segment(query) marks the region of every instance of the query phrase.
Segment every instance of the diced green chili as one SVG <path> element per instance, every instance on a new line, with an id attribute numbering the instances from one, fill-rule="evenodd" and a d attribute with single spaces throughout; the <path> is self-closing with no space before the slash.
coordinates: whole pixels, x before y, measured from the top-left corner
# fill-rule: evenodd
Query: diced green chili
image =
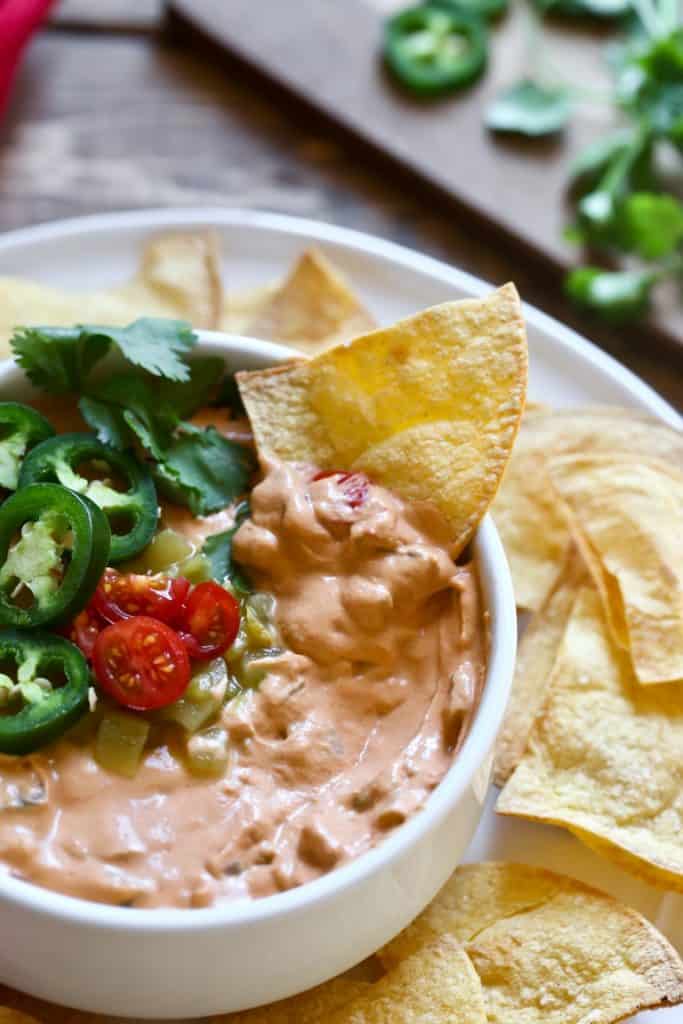
<path id="1" fill-rule="evenodd" d="M 118 710 L 108 710 L 103 716 L 99 725 L 95 745 L 95 758 L 100 765 L 107 770 L 129 778 L 134 777 L 140 764 L 150 729 L 150 722 L 139 715 Z"/>

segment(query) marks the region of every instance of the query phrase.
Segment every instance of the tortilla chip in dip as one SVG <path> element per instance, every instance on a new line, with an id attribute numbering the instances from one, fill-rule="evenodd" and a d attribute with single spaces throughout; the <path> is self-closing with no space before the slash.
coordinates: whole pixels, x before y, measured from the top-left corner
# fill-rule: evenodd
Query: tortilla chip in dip
<path id="1" fill-rule="evenodd" d="M 543 702 L 547 683 L 554 665 L 578 590 L 587 577 L 585 566 L 577 549 L 572 544 L 568 550 L 565 562 L 555 583 L 540 610 L 532 617 L 521 638 L 518 649 L 512 692 L 502 727 L 497 740 L 494 767 L 494 783 L 502 787 L 522 757 L 535 716 Z"/>
<path id="2" fill-rule="evenodd" d="M 516 436 L 525 398 L 527 367 L 526 339 L 519 298 L 513 285 L 508 285 L 484 299 L 445 303 L 310 359 L 269 370 L 236 374 L 261 457 L 314 464 L 324 469 L 360 470 L 411 500 L 434 503 L 451 526 L 455 553 L 464 547 L 494 496 Z"/>
<path id="3" fill-rule="evenodd" d="M 102 291 L 77 293 L 58 289 L 22 278 L 0 277 L 0 357 L 9 356 L 9 339 L 18 324 L 28 325 L 45 324 L 69 326 L 75 323 L 103 323 L 122 326 L 144 315 L 183 319 L 200 328 L 217 328 L 222 300 L 217 243 L 213 234 L 209 232 L 165 235 L 151 240 L 144 247 L 139 268 L 134 278 L 127 284 Z"/>
<path id="4" fill-rule="evenodd" d="M 508 557 L 518 606 L 535 612 L 540 609 L 562 566 L 570 541 L 569 527 L 546 472 L 547 461 L 551 458 L 567 454 L 602 454 L 625 453 L 661 459 L 683 467 L 683 435 L 662 423 L 633 410 L 606 406 L 602 407 L 581 407 L 552 411 L 533 408 L 525 415 L 512 456 L 491 511 L 499 531 Z"/>
<path id="5" fill-rule="evenodd" d="M 281 342 L 311 355 L 348 340 L 375 327 L 375 321 L 354 293 L 341 273 L 316 248 L 303 252 L 286 279 L 254 316 L 243 325 L 243 332 L 254 337 Z"/>
<path id="6" fill-rule="evenodd" d="M 630 652 L 637 679 L 644 685 L 683 680 L 683 475 L 668 463 L 629 456 L 571 456 L 549 461 L 548 472 L 553 486 L 566 506 L 570 523 L 600 591 L 615 642 Z"/>
<path id="7" fill-rule="evenodd" d="M 421 950 L 432 941 L 435 933 L 450 933 L 461 941 L 482 983 L 488 1024 L 609 1024 L 644 1009 L 675 1005 L 683 1001 L 683 962 L 665 938 L 641 915 L 604 894 L 570 878 L 534 867 L 502 863 L 484 863 L 461 866 L 425 912 L 378 955 L 389 969 L 409 957 L 417 961 Z"/>
<path id="8" fill-rule="evenodd" d="M 645 687 L 638 682 L 627 654 L 613 643 L 596 590 L 586 586 L 577 597 L 547 689 L 546 700 L 535 721 L 524 756 L 498 800 L 497 811 L 564 826 L 601 853 L 654 884 L 683 892 L 683 687 L 676 683 Z"/>
<path id="9" fill-rule="evenodd" d="M 0 1024 L 40 1024 L 35 1018 L 8 1007 L 0 1007 Z"/>

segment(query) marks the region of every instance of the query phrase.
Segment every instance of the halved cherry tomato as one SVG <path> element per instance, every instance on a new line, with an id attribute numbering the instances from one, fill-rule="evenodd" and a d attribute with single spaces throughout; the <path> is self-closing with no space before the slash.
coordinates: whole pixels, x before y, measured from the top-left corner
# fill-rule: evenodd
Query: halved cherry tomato
<path id="1" fill-rule="evenodd" d="M 98 635 L 93 652 L 93 665 L 96 681 L 103 690 L 119 703 L 133 710 L 144 711 L 160 708 L 180 698 L 186 689 L 190 679 L 190 664 L 188 654 L 182 641 L 176 632 L 163 622 L 147 616 L 134 616 L 108 626 Z"/>
<path id="2" fill-rule="evenodd" d="M 109 624 L 139 615 L 145 615 L 170 624 L 175 624 L 181 617 L 190 587 L 189 581 L 182 577 L 174 578 L 162 575 L 123 574 L 112 568 L 107 568 L 99 583 L 92 600 L 93 607 Z"/>
<path id="3" fill-rule="evenodd" d="M 98 636 L 107 624 L 103 619 L 94 609 L 90 603 L 86 608 L 80 611 L 71 624 L 60 631 L 69 639 L 78 646 L 88 660 L 92 658 L 94 646 Z"/>
<path id="4" fill-rule="evenodd" d="M 361 506 L 367 499 L 369 492 L 369 479 L 363 474 L 358 472 L 330 471 L 320 471 L 313 477 L 313 481 L 334 477 L 339 488 L 348 504 L 353 508 Z"/>
<path id="5" fill-rule="evenodd" d="M 240 623 L 239 603 L 229 592 L 215 582 L 205 582 L 197 585 L 192 591 L 186 605 L 179 631 L 181 637 L 191 658 L 200 659 L 209 659 L 221 654 L 231 646 L 237 635 Z"/>

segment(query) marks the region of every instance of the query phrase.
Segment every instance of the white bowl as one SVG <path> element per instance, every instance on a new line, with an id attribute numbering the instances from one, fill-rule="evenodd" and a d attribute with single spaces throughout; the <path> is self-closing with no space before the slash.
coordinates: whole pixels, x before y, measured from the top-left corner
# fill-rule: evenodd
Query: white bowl
<path id="1" fill-rule="evenodd" d="M 423 809 L 374 850 L 315 881 L 293 890 L 262 899 L 196 910 L 159 909 L 145 910 L 113 907 L 64 896 L 0 874 L 0 981 L 44 999 L 89 1011 L 138 1018 L 186 1018 L 239 1010 L 288 996 L 315 985 L 355 965 L 395 935 L 427 905 L 458 864 L 478 825 L 490 779 L 492 748 L 509 695 L 516 648 L 516 618 L 511 580 L 501 541 L 488 515 L 477 532 L 473 547 L 490 622 L 490 649 L 486 685 L 470 732 L 454 763 Z M 200 331 L 202 353 L 223 355 L 229 368 L 258 368 L 288 360 L 292 351 L 268 342 Z M 16 399 L 31 397 L 25 376 L 9 361 L 0 365 L 0 397 Z"/>

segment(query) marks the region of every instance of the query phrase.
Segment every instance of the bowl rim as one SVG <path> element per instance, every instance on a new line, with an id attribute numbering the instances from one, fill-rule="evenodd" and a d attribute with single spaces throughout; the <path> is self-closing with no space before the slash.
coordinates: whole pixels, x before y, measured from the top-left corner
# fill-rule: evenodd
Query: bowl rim
<path id="1" fill-rule="evenodd" d="M 467 737 L 446 774 L 429 797 L 423 809 L 374 848 L 321 877 L 291 890 L 254 900 L 229 901 L 205 908 L 131 908 L 114 906 L 59 893 L 6 874 L 0 874 L 0 902 L 38 914 L 99 930 L 121 933 L 132 932 L 153 935 L 169 932 L 186 935 L 200 931 L 229 930 L 304 911 L 312 904 L 331 901 L 356 884 L 392 867 L 406 851 L 436 828 L 451 811 L 480 772 L 484 770 L 481 801 L 483 806 L 494 741 L 499 729 L 511 689 L 517 638 L 517 621 L 512 583 L 505 552 L 490 514 L 484 516 L 472 541 L 481 579 L 488 594 L 489 655 L 484 689 Z M 196 329 L 199 341 L 195 352 L 234 356 L 235 364 L 242 358 L 266 366 L 300 357 L 300 353 L 283 345 L 237 334 Z M 15 373 L 23 373 L 12 358 L 0 361 L 0 390 Z"/>

